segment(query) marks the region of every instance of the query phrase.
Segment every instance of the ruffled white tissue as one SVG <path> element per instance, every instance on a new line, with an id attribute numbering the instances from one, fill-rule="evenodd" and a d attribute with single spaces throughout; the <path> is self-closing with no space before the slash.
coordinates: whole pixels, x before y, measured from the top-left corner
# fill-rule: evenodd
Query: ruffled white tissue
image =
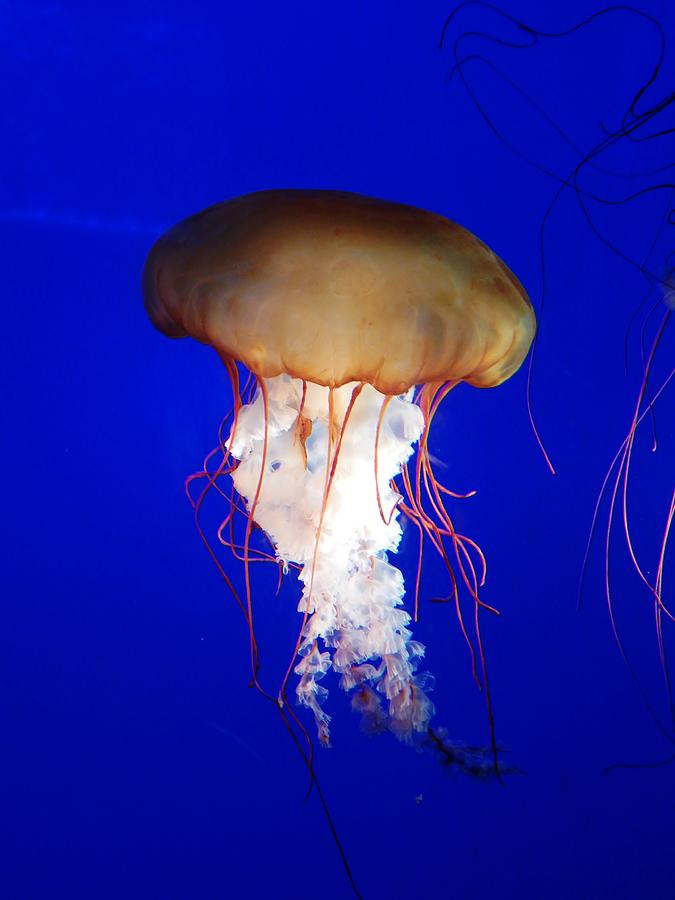
<path id="1" fill-rule="evenodd" d="M 388 561 L 388 554 L 396 552 L 401 538 L 397 497 L 389 483 L 409 458 L 424 428 L 423 414 L 410 395 L 390 398 L 380 425 L 376 469 L 380 503 L 376 487 L 375 449 L 377 428 L 385 396 L 366 384 L 356 398 L 339 445 L 339 455 L 322 517 L 328 467 L 332 465 L 355 383 L 333 390 L 333 430 L 329 441 L 329 389 L 308 383 L 303 404 L 303 381 L 283 375 L 264 381 L 268 414 L 260 387 L 253 401 L 241 409 L 230 443 L 231 454 L 241 462 L 233 473 L 234 485 L 250 509 L 258 492 L 252 518 L 270 537 L 280 561 L 300 564 L 303 592 L 298 609 L 307 616 L 300 643 L 297 694 L 300 703 L 312 709 L 322 743 L 329 743 L 329 717 L 322 707 L 328 692 L 319 682 L 332 667 L 340 676 L 341 688 L 354 691 L 352 704 L 364 717 L 365 727 L 374 730 L 389 728 L 403 740 L 425 730 L 434 708 L 424 691 L 431 676 L 415 672 L 424 651 L 423 645 L 411 639 L 410 616 L 403 608 L 404 582 L 401 572 Z M 264 472 L 260 478 L 267 430 Z"/>

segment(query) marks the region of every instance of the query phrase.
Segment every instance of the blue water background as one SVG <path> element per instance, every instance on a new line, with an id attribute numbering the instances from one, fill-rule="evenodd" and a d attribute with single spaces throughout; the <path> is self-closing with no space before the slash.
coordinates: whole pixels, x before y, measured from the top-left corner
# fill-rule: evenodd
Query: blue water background
<path id="1" fill-rule="evenodd" d="M 151 328 L 140 302 L 139 275 L 150 243 L 170 224 L 217 200 L 269 186 L 343 188 L 427 207 L 460 221 L 496 249 L 538 301 L 541 283 L 538 228 L 556 185 L 497 141 L 457 81 L 446 83 L 451 55 L 437 52 L 438 34 L 451 5 L 443 3 L 69 3 L 24 1 L 0 3 L 3 121 L 0 241 L 2 260 L 2 538 L 0 895 L 5 898 L 343 898 L 350 891 L 315 795 L 304 803 L 307 775 L 275 712 L 249 688 L 248 632 L 195 533 L 182 482 L 212 446 L 230 398 L 225 372 L 215 354 L 191 341 L 170 342 Z M 675 767 L 601 774 L 609 763 L 662 760 L 674 751 L 647 714 L 612 638 L 602 588 L 603 547 L 594 547 L 583 611 L 576 613 L 576 586 L 594 502 L 608 463 L 628 428 L 639 379 L 639 344 L 633 327 L 625 372 L 624 339 L 631 316 L 645 295 L 644 280 L 593 237 L 573 196 L 562 197 L 545 236 L 548 289 L 533 382 L 534 413 L 559 474 L 549 475 L 527 420 L 524 370 L 497 391 L 460 388 L 447 398 L 434 426 L 430 450 L 447 465 L 438 473 L 450 487 L 478 495 L 450 506 L 458 528 L 478 540 L 490 560 L 485 596 L 503 615 L 483 618 L 498 738 L 522 773 L 501 786 L 446 773 L 434 757 L 399 744 L 388 735 L 366 738 L 337 685 L 330 680 L 333 749 L 318 753 L 318 772 L 360 890 L 365 898 L 667 898 L 675 896 Z M 583 147 L 617 124 L 636 85 L 650 74 L 657 41 L 647 25 L 619 16 L 565 44 L 498 58 Z M 427 645 L 438 722 L 457 738 L 483 745 L 488 738 L 484 699 L 475 687 L 452 608 L 427 600 L 445 589 L 442 569 L 430 554 L 416 636 Z M 631 495 L 636 547 L 652 573 L 672 485 L 673 391 L 657 407 L 659 453 L 651 455 L 649 427 L 637 444 Z M 612 564 L 619 624 L 648 696 L 665 713 L 651 607 L 617 542 Z M 472 75 L 496 122 L 546 166 L 567 173 L 574 156 L 526 105 L 478 64 Z M 256 574 L 255 602 L 266 681 L 277 683 L 299 625 L 292 579 L 276 598 L 274 573 Z M 625 207 L 593 212 L 615 241 L 636 259 L 649 249 L 668 199 L 662 194 Z M 591 3 L 543 4 L 525 0 L 508 8 L 540 28 L 562 28 L 600 7 Z M 664 163 L 662 149 L 633 145 L 605 161 L 630 170 Z M 411 583 L 416 553 L 414 535 L 406 534 L 400 559 Z M 651 1 L 643 5 L 673 31 L 673 6 Z M 665 579 L 672 600 L 675 581 L 672 552 Z M 239 566 L 228 560 L 227 571 L 241 584 Z"/>

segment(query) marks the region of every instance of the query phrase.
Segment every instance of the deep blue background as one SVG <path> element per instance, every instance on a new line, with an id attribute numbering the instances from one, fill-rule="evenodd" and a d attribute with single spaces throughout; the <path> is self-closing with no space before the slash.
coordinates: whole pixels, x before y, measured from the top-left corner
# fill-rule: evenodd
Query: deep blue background
<path id="1" fill-rule="evenodd" d="M 307 777 L 275 713 L 248 688 L 248 644 L 243 624 L 198 540 L 182 488 L 184 476 L 199 466 L 230 398 L 217 356 L 191 342 L 169 342 L 151 329 L 139 299 L 139 276 L 147 248 L 166 226 L 210 203 L 254 189 L 291 185 L 349 189 L 428 207 L 462 222 L 494 247 L 539 298 L 538 226 L 555 185 L 498 144 L 458 84 L 444 82 L 451 58 L 437 52 L 438 34 L 451 3 L 151 3 L 98 3 L 0 2 L 3 117 L 0 241 L 2 260 L 2 536 L 0 896 L 10 898 L 342 898 L 350 893 L 316 798 L 302 803 Z M 452 507 L 459 527 L 481 541 L 491 564 L 485 598 L 504 613 L 485 625 L 499 738 L 523 773 L 501 787 L 447 775 L 436 761 L 384 737 L 367 739 L 335 684 L 330 696 L 334 749 L 319 756 L 319 772 L 363 897 L 664 898 L 675 896 L 675 767 L 601 774 L 608 763 L 660 759 L 672 752 L 643 707 L 612 639 L 602 593 L 600 546 L 593 558 L 585 607 L 576 614 L 576 585 L 589 521 L 602 475 L 627 427 L 639 377 L 634 329 L 625 376 L 623 347 L 627 324 L 644 294 L 644 281 L 593 239 L 572 197 L 565 196 L 547 231 L 548 293 L 533 386 L 535 413 L 559 474 L 549 476 L 527 423 L 524 371 L 496 392 L 459 389 L 447 399 L 433 431 L 432 451 L 448 464 L 441 474 L 452 488 L 479 490 L 476 498 Z M 622 112 L 633 88 L 649 74 L 656 46 L 652 30 L 620 15 L 568 43 L 498 58 L 582 146 L 591 146 Z M 459 739 L 486 741 L 484 701 L 475 688 L 451 608 L 423 602 L 418 629 L 437 680 L 437 720 Z M 657 409 L 660 452 L 648 454 L 648 434 L 638 443 L 632 497 L 637 547 L 651 568 L 672 482 L 673 392 Z M 620 623 L 648 694 L 664 712 L 650 603 L 624 562 L 619 541 L 613 563 Z M 573 156 L 518 98 L 477 66 L 472 76 L 497 123 L 541 161 L 563 172 Z M 275 599 L 269 574 L 257 586 L 259 632 L 269 684 L 285 661 L 298 623 L 292 583 Z M 624 249 L 638 259 L 651 243 L 666 203 L 663 196 L 597 215 Z M 540 28 L 562 28 L 599 6 L 592 3 L 543 4 L 524 0 L 508 8 Z M 634 147 L 612 158 L 619 168 L 665 161 L 657 147 Z M 672 32 L 674 8 L 666 1 L 644 3 Z M 430 564 L 424 596 L 441 591 L 440 568 Z M 405 541 L 402 558 L 410 574 L 416 543 Z"/>

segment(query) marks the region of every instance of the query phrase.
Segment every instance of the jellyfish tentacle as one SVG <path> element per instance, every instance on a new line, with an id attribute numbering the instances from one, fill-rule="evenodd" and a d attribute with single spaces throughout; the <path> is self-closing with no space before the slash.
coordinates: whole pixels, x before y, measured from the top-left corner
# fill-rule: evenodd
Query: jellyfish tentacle
<path id="1" fill-rule="evenodd" d="M 662 584 L 665 561 L 666 549 L 675 513 L 675 489 L 672 495 L 664 529 L 660 552 L 657 564 L 655 583 L 655 598 L 654 605 L 659 653 L 669 707 L 671 726 L 675 733 L 675 705 L 673 701 L 673 691 L 668 659 L 665 648 L 663 633 L 663 612 L 672 619 L 672 615 L 662 602 Z"/>
<path id="2" fill-rule="evenodd" d="M 243 603 L 231 580 L 224 570 L 203 530 L 200 520 L 200 512 L 204 501 L 210 489 L 218 478 L 225 470 L 227 465 L 229 455 L 229 451 L 223 455 L 222 460 L 213 476 L 207 478 L 207 483 L 194 503 L 194 520 L 199 536 L 222 578 L 248 622 L 248 618 L 246 608 Z M 238 415 L 241 404 L 238 388 L 238 373 L 234 364 L 229 367 L 226 362 L 232 385 L 234 407 L 233 420 L 233 432 L 236 428 Z"/>
<path id="3" fill-rule="evenodd" d="M 255 517 L 256 508 L 262 491 L 268 447 L 268 437 L 269 415 L 267 391 L 263 379 L 258 379 L 258 386 L 262 398 L 263 408 L 263 434 L 260 470 L 254 495 L 251 503 L 247 522 L 244 541 L 244 571 L 250 642 L 250 659 L 253 685 L 263 694 L 269 696 L 258 680 L 258 673 L 260 665 L 260 660 L 253 619 L 253 610 L 249 560 L 249 547 L 251 532 Z"/>
<path id="4" fill-rule="evenodd" d="M 391 523 L 397 503 L 395 503 L 388 517 L 385 517 L 383 509 L 379 481 L 378 461 L 380 434 L 382 422 L 392 397 L 388 395 L 383 399 L 378 418 L 375 434 L 374 457 L 374 474 L 376 495 L 379 513 L 383 523 L 387 526 Z"/>
<path id="5" fill-rule="evenodd" d="M 635 406 L 633 417 L 627 438 L 627 443 L 624 453 L 624 471 L 622 481 L 622 514 L 625 538 L 631 561 L 643 584 L 653 593 L 658 593 L 645 574 L 638 560 L 635 552 L 629 524 L 628 501 L 628 489 L 633 449 L 643 400 L 648 391 L 649 378 L 654 357 L 663 335 L 672 311 L 668 309 L 663 317 L 644 367 L 642 382 Z M 646 411 L 653 410 L 653 400 L 650 396 Z M 656 596 L 657 602 L 661 599 Z"/>

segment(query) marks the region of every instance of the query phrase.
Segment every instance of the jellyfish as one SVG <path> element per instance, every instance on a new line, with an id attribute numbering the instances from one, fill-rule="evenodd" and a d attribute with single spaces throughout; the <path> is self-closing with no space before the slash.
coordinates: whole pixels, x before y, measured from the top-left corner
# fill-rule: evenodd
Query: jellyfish
<path id="1" fill-rule="evenodd" d="M 411 624 L 417 617 L 424 543 L 429 542 L 443 558 L 460 626 L 473 649 L 458 592 L 466 590 L 475 607 L 475 640 L 483 660 L 477 613 L 488 605 L 479 597 L 486 563 L 477 543 L 455 529 L 447 505 L 460 496 L 437 482 L 428 448 L 429 428 L 441 401 L 460 382 L 484 389 L 501 384 L 521 366 L 533 339 L 536 322 L 528 296 L 517 278 L 480 239 L 443 216 L 396 203 L 338 191 L 268 190 L 217 204 L 173 227 L 150 250 L 143 276 L 144 304 L 155 327 L 170 337 L 190 336 L 216 350 L 232 379 L 233 408 L 217 450 L 194 477 L 206 484 L 193 502 L 197 516 L 205 493 L 215 488 L 230 506 L 217 535 L 244 563 L 245 596 L 239 598 L 222 565 L 219 569 L 238 598 L 249 629 L 252 682 L 283 709 L 288 704 L 288 682 L 294 677 L 296 700 L 312 714 L 321 745 L 331 742 L 325 677 L 332 669 L 369 731 L 388 730 L 406 742 L 427 731 L 434 710 L 429 694 L 432 677 L 421 669 L 425 648 L 413 637 Z M 258 606 L 249 574 L 253 561 L 273 560 L 283 573 L 295 568 L 300 584 L 298 636 L 275 694 L 262 685 L 254 613 Z M 412 609 L 404 609 L 404 577 L 392 560 L 401 542 L 403 517 L 414 525 L 420 538 Z M 269 551 L 262 551 L 252 539 L 254 531 L 267 535 Z M 243 516 L 244 537 L 235 536 L 235 516 Z M 475 675 L 486 681 L 486 673 L 473 655 Z M 231 491 L 222 486 L 224 475 L 231 479 Z"/>

